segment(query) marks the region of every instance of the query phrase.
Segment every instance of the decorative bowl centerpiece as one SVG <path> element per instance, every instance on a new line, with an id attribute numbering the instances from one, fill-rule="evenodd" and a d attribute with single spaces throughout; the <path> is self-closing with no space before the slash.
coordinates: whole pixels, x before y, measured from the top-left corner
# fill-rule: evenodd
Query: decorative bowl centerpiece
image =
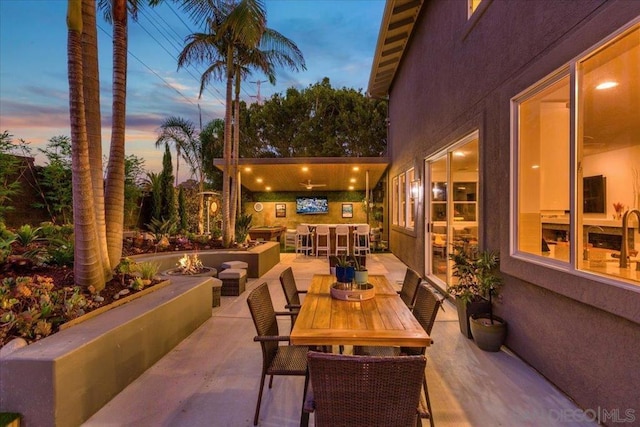
<path id="1" fill-rule="evenodd" d="M 342 283 L 338 282 L 331 285 L 330 292 L 332 297 L 340 300 L 349 301 L 361 301 L 370 299 L 375 296 L 375 290 L 373 285 L 369 283 L 360 284 Z"/>

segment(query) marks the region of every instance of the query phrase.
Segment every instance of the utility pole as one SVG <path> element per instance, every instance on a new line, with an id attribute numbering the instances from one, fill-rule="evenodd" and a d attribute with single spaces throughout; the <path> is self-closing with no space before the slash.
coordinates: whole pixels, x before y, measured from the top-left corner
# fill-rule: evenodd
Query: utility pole
<path id="1" fill-rule="evenodd" d="M 260 87 L 261 89 L 261 83 L 268 82 L 265 80 L 263 81 L 260 80 L 256 81 L 252 81 L 249 83 L 253 83 L 257 85 L 257 95 L 255 96 L 250 96 L 257 99 L 257 101 L 258 105 L 262 105 L 262 101 L 261 92 Z"/>

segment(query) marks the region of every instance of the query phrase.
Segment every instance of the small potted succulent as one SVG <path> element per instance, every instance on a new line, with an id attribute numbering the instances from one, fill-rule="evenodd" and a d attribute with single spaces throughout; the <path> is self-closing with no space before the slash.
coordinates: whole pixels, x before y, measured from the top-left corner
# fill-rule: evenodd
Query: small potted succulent
<path id="1" fill-rule="evenodd" d="M 461 332 L 469 338 L 473 337 L 479 347 L 484 350 L 491 351 L 498 351 L 506 336 L 507 323 L 502 319 L 492 313 L 492 299 L 497 295 L 502 284 L 502 279 L 499 274 L 499 256 L 497 252 L 489 251 L 484 251 L 474 255 L 457 247 L 449 257 L 453 262 L 453 274 L 457 279 L 457 283 L 449 287 L 448 292 L 456 297 Z"/>

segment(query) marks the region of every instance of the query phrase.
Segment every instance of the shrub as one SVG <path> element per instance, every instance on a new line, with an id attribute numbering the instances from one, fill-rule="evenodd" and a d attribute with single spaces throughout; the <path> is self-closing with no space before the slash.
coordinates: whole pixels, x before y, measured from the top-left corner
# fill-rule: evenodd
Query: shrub
<path id="1" fill-rule="evenodd" d="M 32 243 L 40 237 L 40 233 L 41 227 L 33 228 L 30 224 L 25 224 L 18 229 L 15 234 L 17 242 L 24 247 L 26 247 Z"/>

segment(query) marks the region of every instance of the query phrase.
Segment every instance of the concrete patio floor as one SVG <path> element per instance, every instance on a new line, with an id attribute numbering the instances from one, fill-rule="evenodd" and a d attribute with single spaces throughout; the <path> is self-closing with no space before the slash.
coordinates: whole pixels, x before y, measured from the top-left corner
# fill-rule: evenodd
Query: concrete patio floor
<path id="1" fill-rule="evenodd" d="M 283 253 L 279 264 L 262 277 L 248 281 L 246 292 L 237 297 L 221 297 L 221 306 L 213 309 L 212 317 L 87 421 L 83 426 L 184 426 L 193 427 L 252 426 L 258 391 L 262 360 L 260 345 L 253 341 L 255 330 L 246 302 L 246 296 L 257 284 L 267 281 L 275 309 L 282 311 L 285 301 L 278 277 L 286 267 L 292 266 L 299 288 L 307 288 L 314 273 L 329 273 L 327 259 Z M 435 342 L 427 351 L 427 376 L 435 423 L 437 427 L 484 426 L 592 426 L 597 424 L 584 420 L 575 404 L 529 366 L 506 350 L 496 353 L 483 352 L 460 333 L 455 306 L 447 301 L 438 315 L 431 335 Z M 304 378 L 279 376 L 274 378 L 273 389 L 264 388 L 259 426 L 295 426 L 299 424 Z M 402 281 L 407 267 L 391 254 L 371 254 L 367 263 L 370 274 L 385 274 L 394 283 Z M 284 319 L 280 325 L 282 335 L 289 332 L 289 321 Z"/>

